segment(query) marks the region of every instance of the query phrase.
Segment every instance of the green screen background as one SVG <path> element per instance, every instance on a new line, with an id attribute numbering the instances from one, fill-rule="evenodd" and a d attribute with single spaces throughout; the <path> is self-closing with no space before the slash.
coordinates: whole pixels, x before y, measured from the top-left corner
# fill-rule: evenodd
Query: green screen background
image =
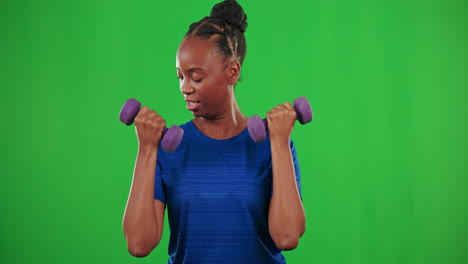
<path id="1" fill-rule="evenodd" d="M 467 155 L 468 149 L 467 130 L 468 2 L 463 0 L 413 1 L 320 0 L 316 1 L 245 1 L 240 1 L 248 17 L 249 26 L 246 33 L 248 49 L 240 82 L 236 89 L 238 101 L 245 115 L 262 115 L 276 105 L 303 95 L 310 99 L 315 116 L 311 124 L 295 126 L 292 137 L 296 144 L 302 175 L 303 202 L 307 217 L 307 229 L 296 249 L 284 253 L 289 263 L 399 263 L 468 263 L 467 239 L 468 233 Z M 207 15 L 216 1 L 50 1 L 23 1 L 3 0 L 0 4 L 0 30 L 1 166 L 0 204 L 1 218 L 0 263 L 166 263 L 169 233 L 167 218 L 161 244 L 146 258 L 136 258 L 128 254 L 122 228 L 122 219 L 131 183 L 137 148 L 135 129 L 119 123 L 118 114 L 126 98 L 135 97 L 162 115 L 169 125 L 184 123 L 191 119 L 179 90 L 175 68 L 175 52 L 189 25 Z"/>

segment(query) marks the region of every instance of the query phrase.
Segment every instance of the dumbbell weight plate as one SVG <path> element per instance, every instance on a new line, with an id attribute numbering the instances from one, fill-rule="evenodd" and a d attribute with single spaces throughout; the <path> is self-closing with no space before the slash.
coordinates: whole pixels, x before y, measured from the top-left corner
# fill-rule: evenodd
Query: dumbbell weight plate
<path id="1" fill-rule="evenodd" d="M 313 117 L 311 105 L 310 104 L 306 97 L 299 97 L 294 100 L 294 107 L 296 111 L 297 116 L 297 120 L 302 124 L 305 124 L 312 121 Z"/>
<path id="2" fill-rule="evenodd" d="M 265 140 L 266 138 L 266 129 L 265 124 L 261 118 L 257 115 L 251 116 L 253 117 L 248 118 L 247 123 L 248 129 L 250 136 L 254 142 L 260 142 Z"/>
<path id="3" fill-rule="evenodd" d="M 140 110 L 141 104 L 140 102 L 133 98 L 129 98 L 123 106 L 120 112 L 120 121 L 121 121 L 128 126 L 132 124 L 139 110 Z"/>
<path id="4" fill-rule="evenodd" d="M 167 151 L 168 152 L 172 152 L 177 148 L 180 143 L 182 139 L 184 134 L 184 130 L 176 125 L 173 125 L 168 129 L 163 138 L 161 144 L 163 149 Z"/>

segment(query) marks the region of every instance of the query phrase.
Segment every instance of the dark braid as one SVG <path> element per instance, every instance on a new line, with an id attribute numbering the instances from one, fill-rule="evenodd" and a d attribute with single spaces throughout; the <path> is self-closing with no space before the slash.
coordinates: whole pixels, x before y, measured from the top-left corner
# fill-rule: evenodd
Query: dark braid
<path id="1" fill-rule="evenodd" d="M 210 16 L 206 16 L 198 22 L 191 24 L 188 31 L 185 36 L 195 36 L 204 39 L 208 39 L 215 35 L 220 35 L 216 39 L 216 43 L 220 51 L 224 55 L 224 59 L 231 58 L 238 59 L 240 64 L 242 65 L 246 52 L 246 41 L 244 35 L 244 33 L 247 27 L 247 17 L 242 8 L 235 0 L 226 0 L 215 5 L 212 9 Z"/>

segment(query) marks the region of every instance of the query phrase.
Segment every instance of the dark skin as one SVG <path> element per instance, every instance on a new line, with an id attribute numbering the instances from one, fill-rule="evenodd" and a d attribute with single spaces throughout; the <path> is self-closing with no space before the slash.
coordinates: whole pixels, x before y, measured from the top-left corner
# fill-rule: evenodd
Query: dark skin
<path id="1" fill-rule="evenodd" d="M 223 58 L 218 52 L 213 40 L 217 35 L 208 40 L 203 40 L 197 37 L 186 37 L 179 46 L 176 59 L 177 76 L 179 79 L 181 92 L 182 92 L 186 101 L 196 101 L 192 112 L 195 117 L 193 122 L 201 132 L 210 137 L 216 139 L 226 139 L 235 136 L 244 130 L 247 126 L 247 117 L 240 110 L 237 103 L 234 92 L 234 86 L 239 78 L 241 67 L 239 62 Z"/>
<path id="2" fill-rule="evenodd" d="M 216 35 L 206 41 L 196 37 L 186 37 L 180 45 L 177 54 L 176 65 L 178 77 L 180 81 L 180 89 L 187 101 L 196 101 L 194 108 L 190 109 L 195 117 L 192 122 L 207 136 L 217 139 L 225 139 L 235 136 L 245 129 L 247 124 L 247 117 L 241 113 L 236 100 L 233 88 L 239 78 L 241 66 L 236 58 L 225 58 L 219 53 L 214 41 Z M 290 250 L 297 247 L 299 238 L 305 231 L 305 212 L 297 188 L 293 161 L 289 141 L 296 118 L 296 114 L 293 107 L 288 101 L 270 110 L 267 115 L 271 146 L 273 170 L 273 196 L 270 201 L 269 214 L 269 227 L 270 233 L 278 248 L 285 250 Z"/>
<path id="3" fill-rule="evenodd" d="M 201 132 L 209 137 L 220 140 L 230 138 L 242 132 L 247 127 L 247 118 L 239 109 L 234 92 L 234 86 L 239 78 L 241 66 L 237 58 L 224 58 L 219 52 L 213 40 L 216 36 L 206 40 L 188 36 L 182 42 L 177 52 L 176 66 L 181 91 L 188 102 L 187 106 L 194 116 L 193 122 Z M 135 127 L 138 140 L 138 152 L 131 189 L 124 215 L 123 224 L 124 234 L 130 254 L 137 257 L 147 256 L 159 243 L 162 236 L 164 222 L 165 204 L 154 198 L 154 175 L 159 144 L 161 139 L 161 133 L 166 124 L 165 120 L 155 111 L 143 106 L 135 118 Z M 268 111 L 267 115 L 272 157 L 273 181 L 273 195 L 270 201 L 268 217 L 270 235 L 279 249 L 284 250 L 293 250 L 298 244 L 299 239 L 305 231 L 305 213 L 297 188 L 289 140 L 295 121 L 296 116 L 293 106 L 288 101 Z"/>

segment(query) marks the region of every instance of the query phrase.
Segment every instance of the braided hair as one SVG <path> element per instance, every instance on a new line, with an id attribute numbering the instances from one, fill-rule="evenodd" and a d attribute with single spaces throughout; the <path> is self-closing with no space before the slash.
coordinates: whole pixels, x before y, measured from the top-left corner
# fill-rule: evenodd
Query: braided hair
<path id="1" fill-rule="evenodd" d="M 217 46 L 223 55 L 225 60 L 229 58 L 232 60 L 237 60 L 242 65 L 246 52 L 246 41 L 244 35 L 244 33 L 247 27 L 247 17 L 242 8 L 237 2 L 236 0 L 226 0 L 215 5 L 211 11 L 210 16 L 206 16 L 199 21 L 191 24 L 188 31 L 185 36 L 194 36 L 199 37 L 202 39 L 210 39 L 213 35 L 218 35 L 215 40 Z"/>

